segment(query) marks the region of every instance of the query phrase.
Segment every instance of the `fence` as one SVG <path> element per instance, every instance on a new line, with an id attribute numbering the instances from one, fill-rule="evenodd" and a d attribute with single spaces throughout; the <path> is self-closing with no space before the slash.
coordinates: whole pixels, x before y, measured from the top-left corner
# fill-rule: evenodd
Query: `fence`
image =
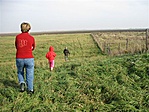
<path id="1" fill-rule="evenodd" d="M 149 29 L 145 29 L 147 30 L 131 30 L 117 31 L 119 30 L 113 31 L 107 31 L 101 32 L 103 31 L 91 33 L 91 35 L 97 44 L 100 49 L 101 49 L 103 53 L 111 55 L 118 55 L 125 54 L 130 53 L 128 54 L 140 53 L 144 53 L 149 51 Z"/>

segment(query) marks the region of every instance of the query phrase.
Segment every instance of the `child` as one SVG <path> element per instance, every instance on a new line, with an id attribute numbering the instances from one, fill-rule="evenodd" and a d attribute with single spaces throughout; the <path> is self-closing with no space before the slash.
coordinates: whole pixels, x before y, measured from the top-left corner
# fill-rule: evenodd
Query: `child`
<path id="1" fill-rule="evenodd" d="M 47 52 L 46 57 L 48 59 L 49 63 L 50 71 L 52 71 L 54 67 L 54 60 L 56 56 L 56 52 L 55 54 L 54 49 L 51 45 L 49 48 L 49 52 Z"/>
<path id="2" fill-rule="evenodd" d="M 63 52 L 64 54 L 65 61 L 69 60 L 68 59 L 68 56 L 70 53 L 68 49 L 66 48 L 68 47 L 66 47 Z"/>

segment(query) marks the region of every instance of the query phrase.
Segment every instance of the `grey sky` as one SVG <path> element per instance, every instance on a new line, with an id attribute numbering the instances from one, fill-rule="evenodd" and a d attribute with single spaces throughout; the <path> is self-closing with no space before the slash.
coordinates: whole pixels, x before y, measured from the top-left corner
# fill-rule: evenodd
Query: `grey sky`
<path id="1" fill-rule="evenodd" d="M 110 29 L 131 28 L 149 28 L 149 0 L 0 0 L 0 33 L 20 32 L 20 24 L 25 21 L 30 23 L 32 27 L 31 32 L 47 31 L 78 30 Z"/>

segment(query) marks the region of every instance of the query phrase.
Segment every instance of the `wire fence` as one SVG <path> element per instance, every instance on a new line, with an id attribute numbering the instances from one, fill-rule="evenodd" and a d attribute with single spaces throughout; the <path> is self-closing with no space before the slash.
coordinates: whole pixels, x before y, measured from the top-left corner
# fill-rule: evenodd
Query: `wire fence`
<path id="1" fill-rule="evenodd" d="M 143 31 L 118 31 L 113 32 L 108 31 L 106 32 L 97 32 L 91 33 L 91 35 L 97 44 L 100 49 L 101 49 L 103 53 L 110 55 L 116 55 L 129 54 L 144 53 L 149 51 L 149 30 L 147 29 Z"/>

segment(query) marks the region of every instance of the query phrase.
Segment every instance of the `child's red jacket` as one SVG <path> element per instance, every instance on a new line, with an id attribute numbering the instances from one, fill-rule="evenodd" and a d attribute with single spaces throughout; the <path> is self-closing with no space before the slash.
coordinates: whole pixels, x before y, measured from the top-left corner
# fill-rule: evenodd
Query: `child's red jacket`
<path id="1" fill-rule="evenodd" d="M 56 56 L 56 52 L 55 54 L 54 49 L 51 45 L 49 48 L 49 52 L 47 52 L 46 57 L 49 61 L 54 60 Z"/>

